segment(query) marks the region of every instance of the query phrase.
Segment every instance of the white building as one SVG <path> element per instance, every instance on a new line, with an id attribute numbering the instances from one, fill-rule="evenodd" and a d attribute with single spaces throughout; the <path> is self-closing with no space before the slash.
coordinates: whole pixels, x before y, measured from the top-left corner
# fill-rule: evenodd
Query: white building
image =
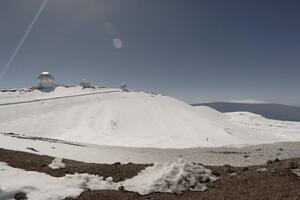
<path id="1" fill-rule="evenodd" d="M 56 85 L 54 80 L 55 80 L 53 75 L 49 72 L 42 72 L 41 75 L 38 76 L 39 81 L 38 88 L 38 89 L 42 91 L 47 92 L 53 91 L 56 87 L 58 85 Z"/>
<path id="2" fill-rule="evenodd" d="M 126 84 L 121 84 L 120 87 L 120 89 L 124 90 L 122 91 L 127 91 L 128 93 L 128 89 Z"/>

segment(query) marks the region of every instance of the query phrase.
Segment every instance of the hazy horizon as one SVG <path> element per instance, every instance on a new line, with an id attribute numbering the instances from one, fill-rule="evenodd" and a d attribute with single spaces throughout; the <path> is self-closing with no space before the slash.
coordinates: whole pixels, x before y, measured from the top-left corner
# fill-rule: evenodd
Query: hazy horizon
<path id="1" fill-rule="evenodd" d="M 116 87 L 125 82 L 130 89 L 152 91 L 169 95 L 191 103 L 251 99 L 300 106 L 299 78 L 300 70 L 300 23 L 300 2 L 295 0 L 285 2 L 280 0 L 250 1 L 193 0 L 185 1 L 175 0 L 171 2 L 166 0 L 157 1 L 143 0 L 49 0 L 40 16 L 10 67 L 0 81 L 0 88 L 29 87 L 37 83 L 36 77 L 43 71 L 49 71 L 54 74 L 58 83 L 79 84 L 80 79 L 85 79 L 96 85 Z M 20 1 L 16 0 L 1 0 L 0 5 L 0 71 L 4 67 L 39 9 L 43 1 L 39 0 Z"/>

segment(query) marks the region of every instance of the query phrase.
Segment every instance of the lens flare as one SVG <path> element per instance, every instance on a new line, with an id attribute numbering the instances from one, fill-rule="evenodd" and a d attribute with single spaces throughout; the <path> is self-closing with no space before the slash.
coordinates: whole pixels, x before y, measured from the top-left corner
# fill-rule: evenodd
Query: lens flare
<path id="1" fill-rule="evenodd" d="M 121 39 L 117 38 L 116 38 L 114 39 L 113 40 L 113 46 L 118 49 L 122 48 L 123 47 L 123 43 Z"/>

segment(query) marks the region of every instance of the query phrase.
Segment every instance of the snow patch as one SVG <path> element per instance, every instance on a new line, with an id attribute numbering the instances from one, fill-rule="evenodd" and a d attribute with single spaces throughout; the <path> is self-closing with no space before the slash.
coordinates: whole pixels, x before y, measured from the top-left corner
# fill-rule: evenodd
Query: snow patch
<path id="1" fill-rule="evenodd" d="M 206 190 L 205 183 L 218 179 L 210 173 L 212 172 L 199 164 L 195 164 L 185 163 L 181 160 L 178 160 L 178 162 L 172 162 L 164 164 L 156 164 L 152 167 L 148 167 L 136 176 L 131 179 L 125 180 L 123 184 L 125 190 L 130 191 L 138 192 L 140 194 L 144 195 L 155 192 L 176 193 L 180 193 L 184 191 L 193 190 L 198 191 L 202 191 Z"/>
<path id="2" fill-rule="evenodd" d="M 85 179 L 79 178 L 75 176 L 67 176 L 58 178 L 56 177 L 52 177 L 43 173 L 35 172 L 31 171 L 27 171 L 20 169 L 10 167 L 5 163 L 0 163 L 0 184 L 2 188 L 2 191 L 0 195 L 1 199 L 8 199 L 13 198 L 14 195 L 19 192 L 25 192 L 29 200 L 54 200 L 63 199 L 67 197 L 77 197 L 83 190 L 82 185 L 87 182 Z"/>
<path id="3" fill-rule="evenodd" d="M 122 185 L 126 191 L 132 191 L 144 195 L 155 192 L 177 193 L 177 194 L 188 190 L 203 191 L 206 189 L 205 183 L 216 180 L 217 178 L 211 174 L 210 170 L 198 164 L 188 164 L 181 161 L 163 164 L 157 164 L 142 171 L 136 176 L 121 182 L 114 182 L 111 176 L 105 179 L 96 175 L 82 174 L 67 175 L 63 177 L 53 177 L 46 174 L 32 171 L 26 171 L 8 166 L 6 163 L 0 162 L 0 199 L 7 199 L 12 198 L 17 192 L 25 192 L 30 200 L 42 200 L 40 199 L 50 200 L 63 199 L 67 197 L 77 198 L 85 189 L 98 190 L 118 190 Z"/>
<path id="4" fill-rule="evenodd" d="M 291 171 L 298 176 L 300 179 L 300 168 L 295 169 Z"/>
<path id="5" fill-rule="evenodd" d="M 261 168 L 257 169 L 257 172 L 264 172 L 268 171 L 267 168 Z"/>
<path id="6" fill-rule="evenodd" d="M 62 162 L 62 158 L 55 158 L 52 162 L 52 163 L 48 165 L 49 168 L 54 169 L 58 169 L 65 168 L 65 163 Z"/>

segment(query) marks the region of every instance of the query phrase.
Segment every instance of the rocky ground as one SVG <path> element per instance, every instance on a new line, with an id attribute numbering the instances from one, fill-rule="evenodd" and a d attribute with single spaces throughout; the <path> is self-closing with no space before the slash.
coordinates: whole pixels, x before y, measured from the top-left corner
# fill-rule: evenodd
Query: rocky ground
<path id="1" fill-rule="evenodd" d="M 118 199 L 131 200 L 148 199 L 157 200 L 161 199 L 165 200 L 182 199 L 186 200 L 190 199 L 223 200 L 229 199 L 274 200 L 280 200 L 284 199 L 291 200 L 300 200 L 300 179 L 291 170 L 300 167 L 300 158 L 293 159 L 267 161 L 269 162 L 265 165 L 244 167 L 233 167 L 229 165 L 219 166 L 205 166 L 212 170 L 215 175 L 220 178 L 216 181 L 208 184 L 208 189 L 204 192 L 196 192 L 188 191 L 180 195 L 172 194 L 156 193 L 148 195 L 142 196 L 136 193 L 123 191 L 84 191 L 76 200 L 93 200 L 102 199 L 109 200 Z M 111 176 L 116 181 L 121 181 L 130 178 L 149 165 L 143 164 L 135 164 L 131 163 L 125 164 L 116 163 L 111 165 L 107 164 L 93 164 L 80 162 L 69 160 L 64 160 L 66 167 L 62 169 L 52 170 L 48 166 L 54 158 L 53 157 L 37 155 L 29 153 L 0 149 L 0 162 L 6 162 L 10 166 L 27 170 L 42 172 L 58 177 L 66 174 L 83 173 L 87 173 L 107 177 Z"/>
<path id="2" fill-rule="evenodd" d="M 64 176 L 67 174 L 86 173 L 103 176 L 104 178 L 111 177 L 116 181 L 122 181 L 137 175 L 137 173 L 149 165 L 143 164 L 136 164 L 130 163 L 126 164 L 116 163 L 111 165 L 107 164 L 98 164 L 86 163 L 69 160 L 64 159 L 63 161 L 66 165 L 65 168 L 53 170 L 47 166 L 53 161 L 54 157 L 36 155 L 24 152 L 15 151 L 2 149 L 0 147 L 0 162 L 6 162 L 9 166 L 17 168 L 24 169 L 28 171 L 33 171 L 42 172 L 50 175 L 55 177 L 59 177 Z"/>

